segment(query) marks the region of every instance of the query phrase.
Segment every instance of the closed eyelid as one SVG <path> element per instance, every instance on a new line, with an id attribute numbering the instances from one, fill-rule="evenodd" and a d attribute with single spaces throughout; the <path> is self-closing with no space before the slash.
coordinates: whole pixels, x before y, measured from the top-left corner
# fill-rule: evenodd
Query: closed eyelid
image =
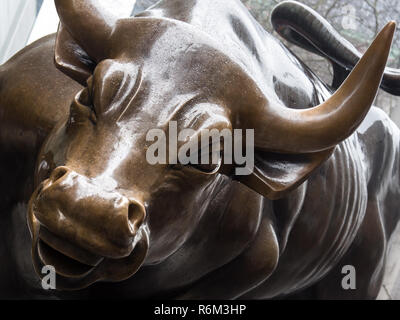
<path id="1" fill-rule="evenodd" d="M 88 85 L 89 89 L 92 93 L 93 103 L 100 113 L 113 113 L 122 107 L 125 108 L 130 104 L 130 102 L 136 94 L 141 83 L 141 70 L 139 66 L 133 65 L 123 64 L 115 61 L 111 62 L 108 60 L 99 65 L 91 79 L 88 79 Z"/>
<path id="2" fill-rule="evenodd" d="M 91 107 L 92 105 L 90 93 L 90 91 L 88 87 L 82 89 L 76 96 L 75 98 L 76 102 L 81 104 L 87 107 Z"/>
<path id="3" fill-rule="evenodd" d="M 87 87 L 91 87 L 93 83 L 93 75 L 91 75 L 91 76 L 87 78 L 86 83 Z"/>
<path id="4" fill-rule="evenodd" d="M 129 101 L 126 105 L 126 106 L 119 116 L 117 120 L 117 123 L 123 117 L 137 96 L 139 92 L 142 85 L 143 79 L 143 73 L 142 68 L 138 68 L 138 73 L 134 83 L 131 87 L 129 91 L 130 92 L 130 96 Z"/>

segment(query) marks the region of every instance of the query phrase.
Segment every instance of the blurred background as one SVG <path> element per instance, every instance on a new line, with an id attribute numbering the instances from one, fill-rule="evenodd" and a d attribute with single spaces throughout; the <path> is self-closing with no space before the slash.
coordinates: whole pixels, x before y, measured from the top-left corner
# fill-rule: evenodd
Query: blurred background
<path id="1" fill-rule="evenodd" d="M 43 2 L 43 0 L 2 0 L 0 3 L 0 64 L 7 60 L 12 55 L 26 45 L 37 17 Z"/>
<path id="2" fill-rule="evenodd" d="M 397 0 L 299 0 L 315 10 L 329 21 L 339 33 L 353 44 L 360 52 L 364 52 L 380 29 L 390 20 L 394 20 L 400 23 L 400 7 Z M 57 31 L 58 19 L 53 0 L 0 0 L 0 64 L 4 62 L 26 45 L 46 35 Z M 332 77 L 332 67 L 326 60 L 316 55 L 307 52 L 293 45 L 286 43 L 289 48 L 297 55 L 321 78 L 327 83 L 331 83 Z M 241 0 L 266 30 L 273 33 L 270 22 L 270 13 L 273 7 L 284 0 Z M 400 97 L 395 97 L 380 90 L 375 104 L 381 108 L 400 126 Z M 154 4 L 158 0 L 112 0 L 115 5 L 116 10 L 136 14 Z M 400 69 L 400 30 L 396 35 L 389 62 L 389 66 Z"/>

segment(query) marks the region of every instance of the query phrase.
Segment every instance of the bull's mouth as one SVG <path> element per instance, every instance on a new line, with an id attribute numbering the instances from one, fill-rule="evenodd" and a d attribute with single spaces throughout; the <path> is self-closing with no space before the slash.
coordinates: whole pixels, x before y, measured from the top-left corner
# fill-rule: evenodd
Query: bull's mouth
<path id="1" fill-rule="evenodd" d="M 45 227 L 41 226 L 39 233 L 39 239 L 37 243 L 37 250 L 39 257 L 43 264 L 54 266 L 58 274 L 65 277 L 74 278 L 79 278 L 87 275 L 98 265 L 99 265 L 104 258 L 92 254 L 84 250 L 74 246 L 69 243 L 64 241 L 48 231 Z"/>
<path id="2" fill-rule="evenodd" d="M 98 256 L 86 250 L 76 246 L 52 233 L 39 223 L 35 215 L 33 208 L 33 204 L 35 195 L 33 195 L 30 202 L 28 210 L 28 222 L 32 237 L 32 257 L 35 270 L 40 277 L 44 277 L 48 273 L 42 273 L 42 268 L 47 265 L 54 267 L 56 274 L 56 289 L 61 290 L 78 290 L 83 289 L 98 281 L 104 281 L 117 282 L 125 280 L 129 278 L 136 273 L 143 263 L 147 254 L 148 248 L 148 233 L 145 227 L 140 228 L 135 239 L 136 244 L 131 254 L 124 258 L 118 259 L 114 259 Z"/>

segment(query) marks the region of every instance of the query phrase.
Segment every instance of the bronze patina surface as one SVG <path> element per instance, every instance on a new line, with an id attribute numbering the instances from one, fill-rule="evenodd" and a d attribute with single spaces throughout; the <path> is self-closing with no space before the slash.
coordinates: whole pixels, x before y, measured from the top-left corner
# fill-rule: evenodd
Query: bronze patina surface
<path id="1" fill-rule="evenodd" d="M 284 2 L 273 11 L 272 22 L 281 35 L 309 50 L 316 51 L 336 64 L 333 86 L 325 84 L 278 40 L 262 29 L 239 0 L 164 0 L 134 17 L 120 17 L 112 15 L 112 1 L 55 0 L 61 23 L 58 33 L 44 38 L 25 48 L 0 67 L 0 258 L 0 298 L 86 298 L 91 297 L 213 299 L 294 297 L 331 298 L 375 298 L 381 286 L 387 243 L 399 219 L 400 194 L 399 177 L 399 130 L 383 112 L 372 106 L 378 87 L 399 95 L 399 71 L 385 68 L 395 28 L 395 22 L 389 22 L 362 57 L 352 49 L 315 13 L 295 2 Z M 235 176 L 231 166 L 223 165 L 212 173 L 190 165 L 151 165 L 146 160 L 147 132 L 155 128 L 167 131 L 170 121 L 176 121 L 179 129 L 255 129 L 255 169 L 250 176 Z M 53 265 L 57 272 L 57 291 L 44 291 L 40 285 L 42 265 Z M 341 268 L 352 264 L 357 270 L 357 289 L 345 291 L 341 286 Z"/>

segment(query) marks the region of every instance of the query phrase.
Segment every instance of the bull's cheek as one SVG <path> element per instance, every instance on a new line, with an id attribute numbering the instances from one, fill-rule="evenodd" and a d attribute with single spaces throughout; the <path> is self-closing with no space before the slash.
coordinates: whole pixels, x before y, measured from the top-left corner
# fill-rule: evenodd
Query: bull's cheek
<path id="1" fill-rule="evenodd" d="M 174 199 L 169 203 L 163 201 L 159 201 L 160 205 L 149 208 L 148 212 L 151 212 L 148 223 L 151 231 L 151 248 L 150 248 L 147 261 L 149 264 L 158 263 L 166 259 L 182 247 L 195 231 L 199 222 L 207 207 L 206 205 L 199 207 L 195 205 L 201 203 L 194 197 L 189 197 L 181 201 L 176 197 L 166 196 L 162 199 Z M 206 201 L 201 202 L 202 206 Z"/>

